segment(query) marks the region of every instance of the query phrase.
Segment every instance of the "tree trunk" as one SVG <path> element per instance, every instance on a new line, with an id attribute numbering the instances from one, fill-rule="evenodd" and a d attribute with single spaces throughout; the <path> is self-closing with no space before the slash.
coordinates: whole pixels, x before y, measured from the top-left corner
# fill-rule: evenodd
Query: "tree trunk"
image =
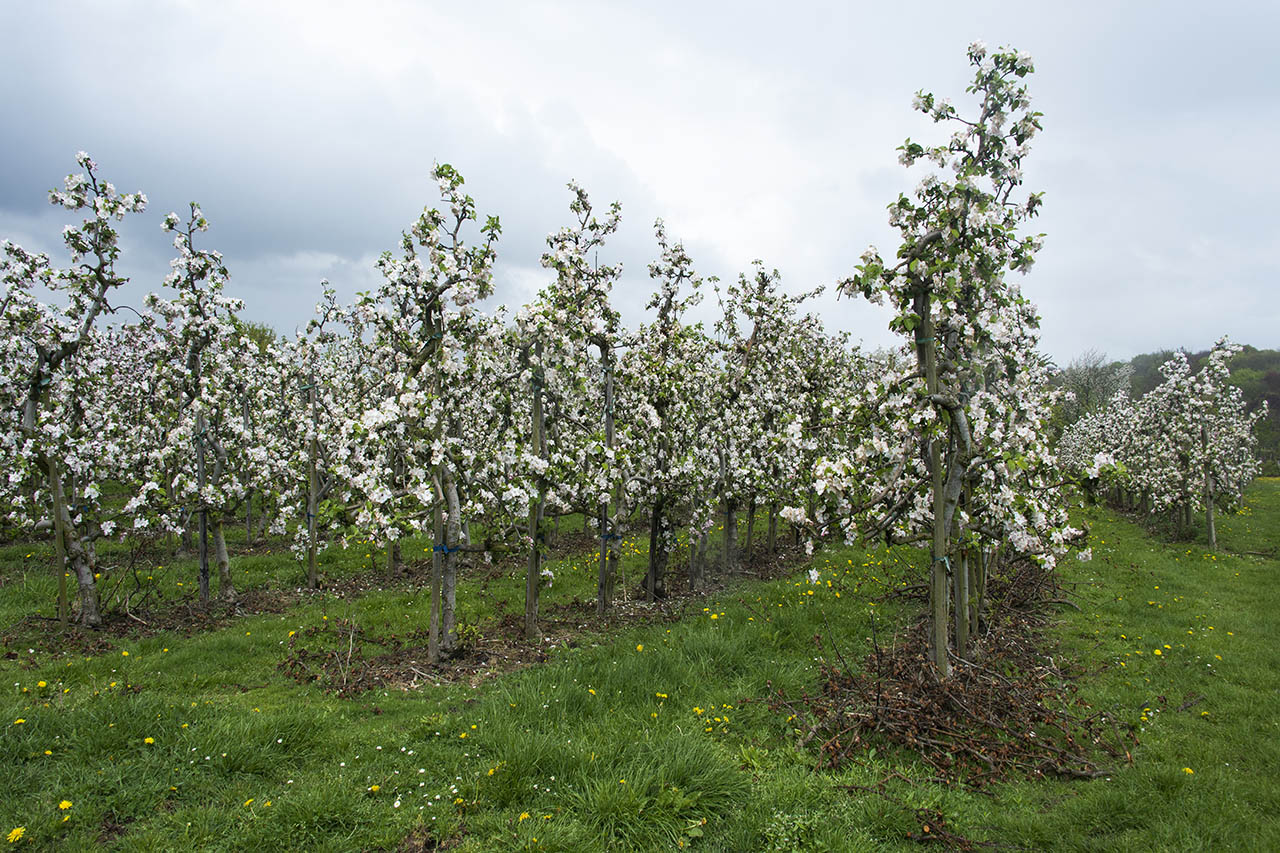
<path id="1" fill-rule="evenodd" d="M 526 640 L 532 642 L 540 639 L 540 631 L 537 625 L 542 555 L 541 528 L 543 520 L 543 508 L 541 500 L 536 500 L 530 510 L 528 523 L 532 541 L 529 555 L 526 580 L 524 632 Z"/>
<path id="2" fill-rule="evenodd" d="M 971 569 L 973 576 L 971 580 L 970 601 L 971 606 L 970 621 L 970 635 L 979 630 L 982 623 L 986 588 L 991 569 L 999 558 L 999 546 L 984 554 L 980 550 L 975 560 L 971 560 Z"/>
<path id="3" fill-rule="evenodd" d="M 246 549 L 252 546 L 253 540 L 252 489 L 247 489 L 245 496 L 245 520 L 246 538 L 245 545 Z M 250 410 L 248 396 L 243 400 L 243 425 L 246 435 L 248 435 L 250 422 Z"/>
<path id="4" fill-rule="evenodd" d="M 736 561 L 737 549 L 737 534 L 736 501 L 727 498 L 724 503 L 723 556 L 723 571 L 726 576 L 731 572 Z"/>
<path id="5" fill-rule="evenodd" d="M 207 606 L 210 599 L 210 592 L 208 511 L 204 504 L 204 494 L 206 486 L 205 436 L 206 428 L 205 416 L 202 410 L 197 413 L 196 428 L 197 457 L 198 517 L 199 596 L 201 604 Z"/>
<path id="6" fill-rule="evenodd" d="M 611 606 L 616 574 L 616 545 L 618 532 L 610 517 L 608 500 L 600 502 L 600 544 L 597 598 L 597 615 L 602 618 Z M 603 379 L 605 446 L 607 450 L 612 450 L 614 443 L 614 387 L 612 366 L 608 348 L 601 346 L 601 356 Z M 620 495 L 616 512 L 622 511 Z"/>
<path id="7" fill-rule="evenodd" d="M 402 554 L 399 540 L 393 540 L 388 543 L 386 557 L 387 557 L 386 568 L 386 572 L 388 577 L 393 579 L 401 577 L 403 573 Z"/>
<path id="8" fill-rule="evenodd" d="M 537 495 L 529 510 L 528 529 L 531 541 L 526 580 L 524 632 L 527 640 L 531 642 L 540 640 L 540 631 L 537 625 L 543 543 L 541 530 L 543 521 L 545 493 L 545 484 L 539 475 L 537 486 Z M 532 378 L 532 427 L 531 446 L 533 453 L 541 458 L 546 459 L 545 430 L 543 407 L 542 345 L 539 341 L 534 347 L 535 366 Z M 607 531 L 601 530 L 603 536 Z"/>
<path id="9" fill-rule="evenodd" d="M 962 658 L 968 658 L 970 627 L 970 586 L 969 555 L 968 549 L 963 549 L 959 556 L 960 564 L 953 574 L 954 589 L 955 629 L 957 654 Z"/>
<path id="10" fill-rule="evenodd" d="M 612 606 L 614 591 L 615 577 L 611 571 L 611 565 L 609 561 L 609 543 L 610 529 L 608 507 L 607 503 L 602 503 L 599 508 L 599 515 L 600 547 L 598 555 L 598 568 L 596 613 L 599 618 L 603 618 Z"/>
<path id="11" fill-rule="evenodd" d="M 654 505 L 651 516 L 648 564 L 644 585 L 647 601 L 652 602 L 658 598 L 665 597 L 665 574 L 668 557 L 663 534 L 664 519 L 663 515 L 665 502 L 664 496 L 659 495 Z"/>
<path id="12" fill-rule="evenodd" d="M 1201 431 L 1201 438 L 1204 460 L 1204 493 L 1203 498 L 1205 506 L 1208 546 L 1210 551 L 1216 551 L 1217 547 L 1216 538 L 1216 530 L 1214 512 L 1214 498 L 1211 469 L 1208 454 L 1208 444 L 1207 427 L 1202 424 Z"/>
<path id="13" fill-rule="evenodd" d="M 933 516 L 932 555 L 930 578 L 930 610 L 932 622 L 932 658 L 940 678 L 946 679 L 950 674 L 947 644 L 948 632 L 948 545 L 945 512 L 944 482 L 941 447 L 946 438 L 934 436 L 928 443 L 929 466 L 932 477 Z M 923 349 L 925 376 L 929 395 L 938 394 L 939 386 L 937 367 L 935 329 L 929 310 L 928 296 L 917 299 L 917 313 L 922 319 L 917 347 Z"/>
<path id="14" fill-rule="evenodd" d="M 460 501 L 456 482 L 449 470 L 445 467 L 444 476 L 445 508 L 444 542 L 445 550 L 442 569 L 441 602 L 441 649 L 446 654 L 451 652 L 457 647 L 456 600 L 457 574 L 460 555 L 459 544 L 461 528 Z"/>
<path id="15" fill-rule="evenodd" d="M 703 586 L 704 582 L 705 562 L 708 538 L 706 534 L 700 532 L 695 536 L 694 531 L 690 528 L 689 559 L 687 570 L 687 578 L 688 586 L 691 592 L 698 592 Z"/>
<path id="16" fill-rule="evenodd" d="M 777 507 L 776 503 L 770 503 L 769 508 L 767 550 L 768 554 L 772 556 L 776 554 L 777 528 Z"/>
<path id="17" fill-rule="evenodd" d="M 62 487 L 60 479 L 56 485 L 59 496 L 55 499 L 56 505 L 61 505 L 61 536 L 65 549 L 65 555 L 71 570 L 76 575 L 79 591 L 79 600 L 81 608 L 79 620 L 84 626 L 96 629 L 101 626 L 102 621 L 92 555 L 76 532 L 69 512 L 61 492 Z M 55 517 L 55 538 L 59 526 Z"/>
<path id="18" fill-rule="evenodd" d="M 317 467 L 317 458 L 319 454 L 316 432 L 316 397 L 315 380 L 313 374 L 308 389 L 308 398 L 312 419 L 312 435 L 308 443 L 308 492 L 306 521 L 308 533 L 307 564 L 308 588 L 314 590 L 319 588 L 317 559 L 317 520 L 319 492 L 319 485 Z"/>
<path id="19" fill-rule="evenodd" d="M 444 541 L 443 507 L 441 499 L 442 489 L 439 485 L 440 477 L 439 468 L 437 468 L 436 479 L 436 501 L 434 517 L 434 545 L 432 553 L 432 568 L 428 658 L 430 664 L 438 664 L 440 660 L 440 643 L 441 597 L 443 569 L 442 548 Z"/>
<path id="20" fill-rule="evenodd" d="M 748 513 L 745 552 L 745 562 L 748 567 L 752 565 L 754 554 L 753 548 L 754 540 L 754 531 L 757 502 L 754 492 L 748 503 Z"/>
<path id="21" fill-rule="evenodd" d="M 228 603 L 234 603 L 238 600 L 229 566 L 229 557 L 225 539 L 222 520 L 219 518 L 214 521 L 213 531 L 214 545 L 219 582 L 219 593 L 221 598 Z"/>
<path id="22" fill-rule="evenodd" d="M 65 629 L 69 624 L 69 607 L 67 595 L 67 570 L 68 566 L 66 552 L 63 497 L 59 471 L 54 460 L 49 460 L 48 471 L 51 493 L 53 500 L 54 524 L 55 564 L 57 570 L 58 594 L 58 609 L 59 621 Z"/>

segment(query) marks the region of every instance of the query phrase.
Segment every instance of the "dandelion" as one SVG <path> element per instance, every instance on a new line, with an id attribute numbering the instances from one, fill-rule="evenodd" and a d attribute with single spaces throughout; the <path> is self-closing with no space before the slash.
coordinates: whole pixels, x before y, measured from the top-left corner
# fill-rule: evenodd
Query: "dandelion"
<path id="1" fill-rule="evenodd" d="M 24 718 L 18 718 L 14 720 L 14 725 L 20 725 L 25 723 L 26 722 Z"/>
<path id="2" fill-rule="evenodd" d="M 243 803 L 244 807 L 248 807 L 249 806 L 254 802 L 254 798 L 250 798 Z"/>
<path id="3" fill-rule="evenodd" d="M 522 812 L 518 818 L 518 822 L 521 822 L 530 818 L 530 814 L 527 812 Z"/>
<path id="4" fill-rule="evenodd" d="M 47 682 L 42 680 L 37 682 L 37 687 L 39 688 L 43 688 L 47 686 Z"/>
<path id="5" fill-rule="evenodd" d="M 1189 775 L 1194 774 L 1194 771 L 1189 767 L 1184 767 L 1183 769 L 1184 773 L 1188 774 Z"/>
<path id="6" fill-rule="evenodd" d="M 371 792 L 376 793 L 380 790 L 380 785 L 376 784 L 372 784 L 369 789 Z"/>
<path id="7" fill-rule="evenodd" d="M 7 835 L 7 841 L 12 844 L 18 842 L 26 833 L 25 827 L 14 827 Z"/>
<path id="8" fill-rule="evenodd" d="M 636 649 L 637 652 L 643 652 L 644 648 L 643 644 L 637 644 Z"/>
<path id="9" fill-rule="evenodd" d="M 125 657 L 129 656 L 129 652 L 127 650 L 123 650 L 121 654 Z"/>
<path id="10" fill-rule="evenodd" d="M 155 743 L 154 737 L 147 737 L 143 739 L 145 744 L 151 745 Z"/>
<path id="11" fill-rule="evenodd" d="M 64 811 L 73 807 L 71 801 L 63 799 L 59 804 L 58 809 Z"/>

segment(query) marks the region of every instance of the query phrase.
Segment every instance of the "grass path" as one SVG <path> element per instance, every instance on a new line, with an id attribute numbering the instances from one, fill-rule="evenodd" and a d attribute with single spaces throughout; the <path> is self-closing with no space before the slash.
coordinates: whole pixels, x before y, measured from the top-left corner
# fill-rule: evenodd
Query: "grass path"
<path id="1" fill-rule="evenodd" d="M 321 599 L 189 637 L 167 634 L 116 643 L 102 655 L 54 657 L 11 648 L 18 658 L 1 661 L 0 764 L 9 776 L 0 791 L 0 834 L 23 827 L 12 849 L 429 850 L 436 839 L 466 850 L 878 850 L 917 849 L 906 835 L 922 830 L 918 809 L 937 809 L 958 834 L 1035 850 L 1280 850 L 1280 648 L 1275 644 L 1278 561 L 1253 555 L 1280 541 L 1280 481 L 1264 479 L 1249 492 L 1246 513 L 1221 520 L 1222 553 L 1158 542 L 1136 525 L 1103 509 L 1081 510 L 1093 530 L 1094 562 L 1063 567 L 1081 609 L 1061 612 L 1061 651 L 1093 664 L 1080 695 L 1139 730 L 1133 764 L 1095 782 L 1023 781 L 980 794 L 931 784 L 910 755 L 887 751 L 836 774 L 812 772 L 815 755 L 795 748 L 794 724 L 753 699 L 779 687 L 796 696 L 818 682 L 817 633 L 854 663 L 867 653 L 873 615 L 881 633 L 910 616 L 903 605 L 870 601 L 921 570 L 914 552 L 830 547 L 813 558 L 821 581 L 744 582 L 689 609 L 679 622 L 644 626 L 551 652 L 550 661 L 485 683 L 371 692 L 347 700 L 285 678 L 277 669 L 295 633 L 343 618 L 386 633 L 423 619 L 425 598 L 410 588 L 388 589 L 345 600 Z M 29 590 L 13 551 L 0 554 L 0 613 L 48 595 Z M 558 567 L 552 601 L 590 595 L 591 560 L 567 558 Z M 463 616 L 480 624 L 510 592 L 498 583 Z M 839 787 L 886 780 L 886 797 L 849 793 Z M 284 570 L 264 557 L 237 567 L 267 577 Z M 628 558 L 638 567 L 644 551 L 638 544 Z"/>

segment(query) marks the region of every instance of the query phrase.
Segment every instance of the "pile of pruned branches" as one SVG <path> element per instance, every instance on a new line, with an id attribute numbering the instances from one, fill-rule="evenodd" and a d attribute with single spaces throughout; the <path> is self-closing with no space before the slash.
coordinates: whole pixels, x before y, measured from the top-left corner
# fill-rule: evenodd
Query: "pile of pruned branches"
<path id="1" fill-rule="evenodd" d="M 1105 765 L 1129 760 L 1128 744 L 1137 743 L 1131 726 L 1123 726 L 1106 713 L 1094 711 L 1078 695 L 1074 680 L 1081 671 L 1046 651 L 1051 648 L 1044 631 L 1048 615 L 1061 592 L 1050 573 L 1025 560 L 992 578 L 990 592 L 996 617 L 972 641 L 971 660 L 955 659 L 951 678 L 940 680 L 928 659 L 928 625 L 922 618 L 885 649 L 877 642 L 859 670 L 849 666 L 835 648 L 836 662 L 824 663 L 825 681 L 819 694 L 792 701 L 780 693 L 769 699 L 774 708 L 799 720 L 803 746 L 817 743 L 821 767 L 838 767 L 861 756 L 867 749 L 889 745 L 910 749 L 945 782 L 981 786 L 1010 776 L 1095 778 L 1111 772 Z M 821 637 L 816 638 L 819 647 L 827 653 Z"/>

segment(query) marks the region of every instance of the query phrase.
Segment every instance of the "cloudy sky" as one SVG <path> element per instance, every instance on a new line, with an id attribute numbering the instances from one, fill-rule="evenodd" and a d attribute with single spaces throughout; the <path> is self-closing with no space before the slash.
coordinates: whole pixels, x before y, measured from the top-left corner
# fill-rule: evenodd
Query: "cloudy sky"
<path id="1" fill-rule="evenodd" d="M 529 300 L 546 278 L 538 263 L 546 235 L 569 222 L 567 180 L 580 181 L 600 208 L 620 200 L 624 224 L 600 259 L 625 265 L 616 301 L 631 324 L 643 320 L 656 216 L 687 246 L 701 275 L 734 278 L 758 258 L 781 271 L 787 289 L 804 290 L 847 276 L 869 243 L 890 255 L 896 246 L 884 207 L 922 176 L 897 165 L 895 149 L 907 135 L 926 143 L 941 137 L 910 105 L 921 87 L 965 105 L 966 45 L 976 39 L 1029 51 L 1037 64 L 1029 86 L 1045 127 L 1026 163 L 1027 188 L 1045 191 L 1045 248 L 1022 286 L 1043 315 L 1042 346 L 1062 364 L 1090 347 L 1120 358 L 1161 348 L 1205 348 L 1222 334 L 1261 347 L 1280 348 L 1280 172 L 1271 161 L 1280 149 L 1280 4 L 1179 2 L 696 3 L 520 2 L 208 2 L 12 0 L 1 5 L 5 33 L 0 65 L 6 120 L 0 138 L 0 237 L 55 253 L 66 216 L 48 205 L 46 191 L 73 169 L 76 150 L 88 150 L 119 189 L 147 191 L 152 207 L 126 230 L 125 265 L 137 294 L 159 288 L 172 249 L 158 226 L 164 214 L 198 199 L 213 224 L 206 246 L 223 251 L 246 316 L 288 332 L 307 321 L 324 277 L 346 298 L 375 284 L 374 260 L 436 195 L 427 173 L 436 159 L 459 168 L 482 213 L 501 216 L 498 297 L 512 306 Z M 826 296 L 816 305 L 828 323 L 872 347 L 891 342 L 885 313 L 860 302 Z"/>

